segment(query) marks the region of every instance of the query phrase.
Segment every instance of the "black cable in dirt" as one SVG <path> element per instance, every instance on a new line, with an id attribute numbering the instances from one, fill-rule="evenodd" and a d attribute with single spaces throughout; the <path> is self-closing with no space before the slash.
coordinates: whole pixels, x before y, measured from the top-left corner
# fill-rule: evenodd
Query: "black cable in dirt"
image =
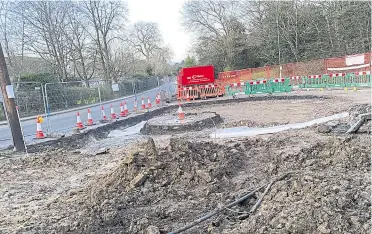
<path id="1" fill-rule="evenodd" d="M 228 208 L 230 208 L 242 202 L 247 199 L 266 186 L 267 186 L 262 196 L 261 197 L 252 208 L 250 212 L 251 213 L 255 211 L 258 207 L 262 201 L 263 197 L 267 194 L 272 185 L 276 182 L 285 178 L 290 174 L 296 173 L 293 170 L 292 172 L 288 172 L 283 174 L 279 176 L 275 179 L 270 182 L 254 190 L 253 191 L 230 203 L 217 209 L 209 214 L 206 215 L 181 228 L 174 231 L 169 232 L 168 234 L 173 234 L 180 233 L 189 229 L 210 218 Z"/>
<path id="2" fill-rule="evenodd" d="M 183 227 L 174 231 L 169 232 L 168 234 L 173 234 L 180 233 L 189 229 L 210 218 L 219 213 L 227 208 L 230 208 L 242 202 L 247 199 L 253 195 L 258 191 L 265 187 L 267 184 L 264 185 L 243 196 L 233 202 L 226 205 L 222 207 L 217 209 L 209 214 L 206 215 Z"/>

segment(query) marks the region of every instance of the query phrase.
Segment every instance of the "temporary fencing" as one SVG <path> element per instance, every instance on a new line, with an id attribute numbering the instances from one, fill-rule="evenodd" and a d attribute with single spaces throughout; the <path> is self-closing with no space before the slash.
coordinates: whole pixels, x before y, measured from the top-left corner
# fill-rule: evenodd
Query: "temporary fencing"
<path id="1" fill-rule="evenodd" d="M 46 109 L 45 96 L 44 90 L 42 84 L 39 82 L 13 82 L 13 87 L 15 95 L 15 101 L 19 111 L 20 117 L 24 117 L 33 116 L 43 113 L 45 113 Z"/>
<path id="2" fill-rule="evenodd" d="M 200 97 L 203 98 L 212 97 L 216 97 L 224 95 L 224 88 L 221 84 L 215 83 L 217 84 L 213 84 L 203 85 L 199 86 L 200 90 Z"/>
<path id="3" fill-rule="evenodd" d="M 245 94 L 248 95 L 263 93 L 272 93 L 271 88 L 267 80 L 259 80 L 255 81 L 251 81 L 247 82 L 246 87 Z"/>
<path id="4" fill-rule="evenodd" d="M 191 101 L 191 99 L 194 100 L 198 98 L 199 98 L 200 94 L 199 96 L 200 91 L 198 87 L 199 86 L 190 86 L 188 87 L 184 87 L 181 89 L 179 91 L 178 97 L 184 97 L 180 99 L 187 99 L 187 96 Z"/>
<path id="5" fill-rule="evenodd" d="M 362 71 L 364 72 L 346 73 L 335 73 L 320 75 L 314 75 L 306 77 L 303 77 L 302 84 L 298 87 L 303 88 L 334 88 L 357 87 L 371 87 L 372 85 L 371 80 L 371 76 L 369 71 Z"/>
<path id="6" fill-rule="evenodd" d="M 245 93 L 245 82 L 236 82 L 238 83 L 233 83 L 225 87 L 225 91 L 227 95 L 233 96 L 240 93 Z"/>
<path id="7" fill-rule="evenodd" d="M 371 52 L 361 54 L 347 55 L 342 57 L 321 59 L 277 65 L 273 65 L 255 68 L 248 68 L 240 70 L 221 72 L 218 75 L 219 80 L 223 80 L 225 85 L 240 82 L 258 79 L 269 79 L 275 77 L 292 77 L 299 76 L 303 77 L 315 74 L 342 73 L 347 73 L 363 71 L 369 71 L 371 68 Z M 293 85 L 295 81 L 290 83 Z"/>

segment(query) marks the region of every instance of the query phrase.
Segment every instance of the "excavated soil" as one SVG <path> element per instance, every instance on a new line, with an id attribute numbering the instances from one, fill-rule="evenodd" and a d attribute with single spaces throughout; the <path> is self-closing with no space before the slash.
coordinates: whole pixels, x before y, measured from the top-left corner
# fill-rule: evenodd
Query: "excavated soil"
<path id="1" fill-rule="evenodd" d="M 371 229 L 371 180 L 370 176 L 371 138 L 370 131 L 361 131 L 357 134 L 347 135 L 338 130 L 320 134 L 317 125 L 309 128 L 240 139 L 209 139 L 201 137 L 203 133 L 199 132 L 134 140 L 121 146 L 117 144 L 115 148 L 72 150 L 58 149 L 36 154 L 13 156 L 0 162 L 1 183 L 0 190 L 0 233 L 141 233 L 146 234 L 167 233 L 180 228 L 263 185 L 261 190 L 236 206 L 226 209 L 209 219 L 189 229 L 185 233 L 359 233 L 368 233 Z M 362 103 L 366 100 L 355 96 L 355 100 L 349 99 L 340 104 L 331 97 L 329 102 L 321 102 L 324 107 L 314 110 L 319 103 L 312 101 L 266 103 L 261 111 L 252 107 L 250 116 L 234 104 L 241 112 L 222 111 L 227 107 L 209 106 L 209 111 L 220 109 L 226 125 L 257 125 L 265 126 L 277 123 L 294 122 L 311 119 L 315 116 L 326 116 L 332 112 L 349 110 L 350 117 L 334 125 L 334 130 L 339 125 L 347 126 L 346 122 L 353 122 L 359 114 L 370 111 L 370 105 L 357 105 L 350 109 L 351 103 Z M 257 210 L 250 212 L 270 181 L 274 181 Z M 292 109 L 294 104 L 300 106 L 298 116 Z M 277 111 L 277 115 L 272 116 L 279 105 L 288 111 Z M 261 112 L 268 115 L 264 119 Z"/>
<path id="2" fill-rule="evenodd" d="M 152 233 L 146 230 L 151 226 L 162 234 L 181 227 L 208 212 L 229 202 L 285 173 L 292 172 L 285 179 L 275 182 L 255 213 L 245 215 L 261 195 L 263 190 L 238 206 L 225 211 L 188 231 L 188 233 L 366 233 L 371 228 L 370 219 L 370 156 L 371 148 L 370 135 L 365 134 L 349 136 L 319 135 L 314 133 L 314 128 L 264 138 L 253 138 L 236 141 L 204 142 L 185 141 L 178 138 L 171 138 L 170 147 L 157 149 L 152 139 L 140 145 L 140 149 L 122 157 L 118 167 L 111 167 L 112 171 L 101 176 L 85 188 L 50 201 L 46 208 L 52 211 L 59 211 L 57 216 L 50 212 L 31 220 L 24 226 L 18 227 L 20 232 L 30 230 L 42 233 Z"/>

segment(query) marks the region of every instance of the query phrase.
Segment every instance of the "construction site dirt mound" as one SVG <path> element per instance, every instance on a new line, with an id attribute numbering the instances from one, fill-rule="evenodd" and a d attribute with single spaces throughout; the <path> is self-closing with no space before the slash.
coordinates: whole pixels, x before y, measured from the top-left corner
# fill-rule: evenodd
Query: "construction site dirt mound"
<path id="1" fill-rule="evenodd" d="M 173 137 L 168 147 L 156 149 L 154 142 L 151 138 L 140 146 L 140 150 L 129 153 L 115 170 L 100 178 L 78 194 L 71 202 L 79 212 L 73 212 L 63 223 L 51 223 L 49 227 L 62 232 L 81 233 L 166 233 L 175 230 L 265 184 L 282 174 L 291 173 L 273 184 L 260 205 L 254 212 L 249 212 L 265 191 L 261 190 L 237 206 L 224 210 L 206 221 L 190 229 L 185 233 L 365 233 L 371 229 L 370 218 L 370 156 L 371 148 L 370 135 L 366 134 L 337 136 L 333 135 L 322 136 L 315 133 L 314 128 L 283 134 L 275 134 L 266 138 L 252 138 L 214 142 L 196 142 Z M 69 207 L 69 202 L 65 201 L 65 206 Z"/>

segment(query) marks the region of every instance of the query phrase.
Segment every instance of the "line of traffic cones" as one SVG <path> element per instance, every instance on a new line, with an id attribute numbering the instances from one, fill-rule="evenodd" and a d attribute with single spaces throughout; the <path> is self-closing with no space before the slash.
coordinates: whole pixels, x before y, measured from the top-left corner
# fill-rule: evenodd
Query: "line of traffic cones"
<path id="1" fill-rule="evenodd" d="M 76 129 L 82 130 L 86 128 L 86 126 L 92 126 L 96 124 L 93 119 L 91 110 L 89 107 L 87 110 L 87 121 L 85 127 L 83 123 L 79 112 L 76 112 Z M 42 124 L 43 120 L 41 116 L 37 116 L 37 122 L 35 139 L 42 139 L 46 137 L 42 130 Z M 124 117 L 128 116 L 130 112 L 129 112 L 126 100 L 122 103 L 120 103 L 120 112 L 119 116 Z M 141 109 L 145 110 L 153 107 L 150 97 L 148 97 L 147 106 L 146 105 L 143 96 L 141 102 Z M 111 103 L 110 108 L 110 119 L 112 120 L 119 119 L 115 112 L 113 105 Z M 102 104 L 101 109 L 101 118 L 100 122 L 107 122 L 108 120 L 107 116 L 106 116 L 104 107 Z M 178 119 L 183 120 L 184 118 L 184 114 L 181 107 L 179 103 L 178 115 Z M 161 105 L 160 93 L 158 93 L 155 98 L 156 105 Z M 134 104 L 133 111 L 136 112 L 138 111 L 138 107 L 137 99 L 135 99 Z"/>

